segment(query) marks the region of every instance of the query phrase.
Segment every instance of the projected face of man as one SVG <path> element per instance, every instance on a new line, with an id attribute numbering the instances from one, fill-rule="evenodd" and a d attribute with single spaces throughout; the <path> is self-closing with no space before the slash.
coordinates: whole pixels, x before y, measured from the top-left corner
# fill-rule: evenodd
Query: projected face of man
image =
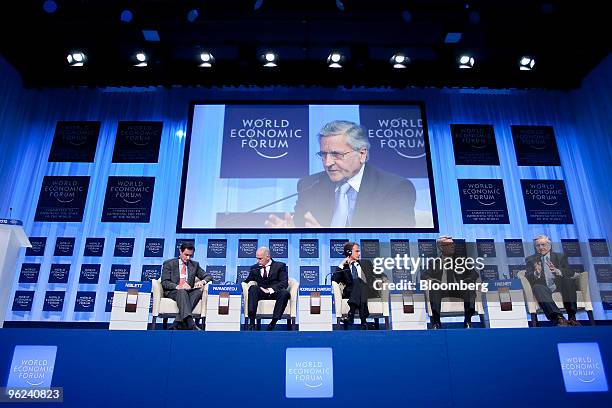
<path id="1" fill-rule="evenodd" d="M 320 151 L 325 154 L 322 160 L 324 166 L 327 174 L 332 182 L 336 182 L 345 181 L 357 174 L 366 160 L 367 156 L 367 149 L 363 148 L 356 150 L 348 143 L 346 134 L 342 133 L 320 137 Z"/>
<path id="2" fill-rule="evenodd" d="M 551 245 L 547 238 L 538 238 L 534 243 L 535 249 L 538 254 L 543 255 L 547 254 L 551 249 Z"/>

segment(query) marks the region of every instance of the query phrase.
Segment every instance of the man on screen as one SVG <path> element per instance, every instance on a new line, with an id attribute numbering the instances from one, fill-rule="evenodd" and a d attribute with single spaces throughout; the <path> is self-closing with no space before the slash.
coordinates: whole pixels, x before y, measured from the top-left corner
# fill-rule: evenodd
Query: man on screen
<path id="1" fill-rule="evenodd" d="M 364 128 L 353 122 L 337 120 L 326 124 L 318 134 L 320 149 L 317 155 L 321 158 L 325 171 L 302 178 L 297 184 L 298 196 L 293 215 L 285 214 L 284 220 L 272 214 L 265 223 L 270 227 L 393 228 L 411 227 L 415 226 L 415 211 L 416 189 L 410 181 L 367 164 L 370 145 Z"/>
<path id="2" fill-rule="evenodd" d="M 556 253 L 551 250 L 551 241 L 546 235 L 540 235 L 533 239 L 536 253 L 526 258 L 526 271 L 525 276 L 530 283 L 534 296 L 548 319 L 559 326 L 580 326 L 580 323 L 576 320 L 577 300 L 576 284 L 574 279 L 575 272 L 570 269 L 567 258 L 564 254 Z M 568 321 L 564 318 L 562 313 L 552 298 L 553 292 L 561 292 L 563 303 L 568 315 Z"/>
<path id="3" fill-rule="evenodd" d="M 256 314 L 259 300 L 270 299 L 276 300 L 273 312 L 273 317 L 267 328 L 268 331 L 274 330 L 277 321 L 281 318 L 290 298 L 290 294 L 288 290 L 288 274 L 287 267 L 285 263 L 272 260 L 270 256 L 270 252 L 268 248 L 264 246 L 259 248 L 256 252 L 256 257 L 257 263 L 253 265 L 247 278 L 243 283 L 256 282 L 256 285 L 249 287 L 248 294 L 247 316 L 245 317 L 248 330 L 255 330 Z"/>
<path id="4" fill-rule="evenodd" d="M 192 260 L 195 248 L 192 242 L 184 242 L 180 245 L 179 252 L 179 257 L 165 261 L 163 264 L 161 279 L 161 284 L 164 290 L 164 296 L 176 300 L 179 311 L 171 329 L 176 330 L 200 330 L 195 324 L 192 314 L 193 309 L 198 303 L 202 297 L 203 289 L 204 285 L 212 280 L 212 276 L 206 273 L 200 266 L 198 262 Z M 196 277 L 200 279 L 198 282 L 194 282 Z"/>

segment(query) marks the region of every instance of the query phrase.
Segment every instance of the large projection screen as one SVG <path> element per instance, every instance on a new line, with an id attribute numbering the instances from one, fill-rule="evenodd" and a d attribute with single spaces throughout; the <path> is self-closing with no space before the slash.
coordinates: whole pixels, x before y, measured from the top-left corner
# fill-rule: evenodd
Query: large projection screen
<path id="1" fill-rule="evenodd" d="M 367 231 L 412 232 L 437 232 L 438 227 L 430 151 L 423 103 L 356 103 L 346 104 L 281 102 L 242 102 L 217 104 L 192 103 L 184 157 L 177 225 L 177 232 L 210 233 L 261 231 L 272 232 L 348 232 Z"/>

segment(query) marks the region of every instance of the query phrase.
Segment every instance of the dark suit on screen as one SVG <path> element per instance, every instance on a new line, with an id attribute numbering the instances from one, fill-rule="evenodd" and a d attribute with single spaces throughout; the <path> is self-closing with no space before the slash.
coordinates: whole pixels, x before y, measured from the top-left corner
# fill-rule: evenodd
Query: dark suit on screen
<path id="1" fill-rule="evenodd" d="M 416 191 L 414 185 L 409 180 L 388 172 L 379 169 L 366 163 L 350 225 L 354 228 L 390 228 L 413 227 L 415 223 L 415 211 Z M 324 171 L 319 173 L 302 178 L 297 184 L 298 197 L 294 210 L 294 222 L 297 227 L 305 227 L 304 216 L 309 211 L 323 227 L 330 227 L 335 207 L 335 193 L 336 183 L 332 182 L 326 172 Z"/>
<path id="2" fill-rule="evenodd" d="M 164 290 L 164 296 L 172 299 L 176 301 L 179 311 L 177 319 L 182 321 L 192 315 L 193 308 L 197 305 L 198 301 L 202 298 L 202 288 L 194 289 L 196 276 L 201 280 L 207 282 L 212 281 L 212 276 L 207 273 L 202 269 L 197 261 L 190 260 L 187 264 L 187 282 L 192 289 L 176 289 L 180 281 L 179 261 L 178 257 L 165 261 L 163 264 L 161 279 L 161 284 Z"/>
<path id="3" fill-rule="evenodd" d="M 247 307 L 248 317 L 254 319 L 256 315 L 259 300 L 271 299 L 276 301 L 273 312 L 273 319 L 279 320 L 282 316 L 285 309 L 290 298 L 290 294 L 288 290 L 288 273 L 286 264 L 282 262 L 278 262 L 271 259 L 271 262 L 267 276 L 262 276 L 262 267 L 255 263 L 251 268 L 245 283 L 256 282 L 257 284 L 250 287 L 248 294 L 248 305 Z M 274 292 L 270 294 L 262 292 L 260 288 L 271 288 Z"/>

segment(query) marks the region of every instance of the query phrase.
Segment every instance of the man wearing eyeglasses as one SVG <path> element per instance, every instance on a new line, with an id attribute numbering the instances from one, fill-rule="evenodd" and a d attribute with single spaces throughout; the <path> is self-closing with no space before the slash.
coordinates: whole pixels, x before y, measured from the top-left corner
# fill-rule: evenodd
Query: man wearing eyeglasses
<path id="1" fill-rule="evenodd" d="M 347 227 L 360 228 L 392 228 L 411 227 L 415 225 L 415 210 L 416 190 L 410 181 L 367 164 L 370 144 L 364 128 L 353 122 L 340 120 L 327 123 L 319 133 L 320 151 L 316 154 L 321 158 L 325 171 L 301 179 L 297 184 L 298 197 L 293 216 L 285 214 L 284 220 L 273 215 L 265 222 L 268 227 L 320 227 L 343 228 Z"/>

